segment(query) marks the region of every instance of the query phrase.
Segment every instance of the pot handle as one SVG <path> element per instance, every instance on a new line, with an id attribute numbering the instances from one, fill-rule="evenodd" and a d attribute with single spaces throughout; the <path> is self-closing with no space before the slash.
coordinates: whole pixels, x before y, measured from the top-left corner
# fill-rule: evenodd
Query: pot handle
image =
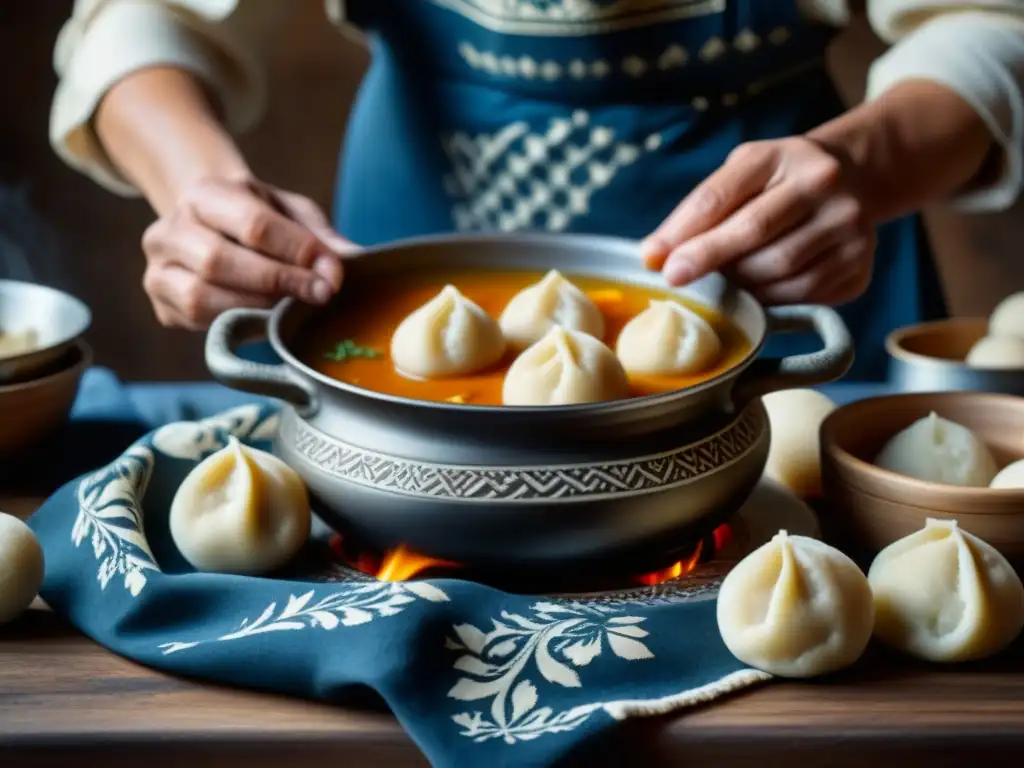
<path id="1" fill-rule="evenodd" d="M 766 308 L 767 334 L 813 331 L 823 340 L 824 348 L 815 352 L 778 358 L 761 358 L 754 361 L 739 377 L 733 392 L 733 400 L 739 408 L 752 399 L 779 390 L 819 385 L 839 379 L 849 370 L 854 358 L 853 340 L 840 315 L 833 309 L 817 304 Z"/>
<path id="2" fill-rule="evenodd" d="M 318 406 L 315 387 L 286 364 L 273 365 L 252 362 L 241 358 L 234 351 L 243 342 L 266 337 L 271 310 L 238 308 L 225 311 L 214 320 L 206 336 L 205 351 L 206 364 L 214 378 L 228 387 L 249 393 L 281 399 L 294 407 L 303 416 L 311 416 Z"/>

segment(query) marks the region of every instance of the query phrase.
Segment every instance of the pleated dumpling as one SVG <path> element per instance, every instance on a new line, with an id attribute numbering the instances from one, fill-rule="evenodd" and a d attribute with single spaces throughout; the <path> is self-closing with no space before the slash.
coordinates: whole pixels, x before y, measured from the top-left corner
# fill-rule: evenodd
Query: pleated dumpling
<path id="1" fill-rule="evenodd" d="M 405 318 L 393 334 L 391 342 L 391 356 L 396 369 L 404 375 L 429 379 L 472 374 L 493 366 L 502 358 L 506 349 L 506 342 L 498 323 L 480 307 L 462 294 L 456 287 L 447 284 L 438 295 Z"/>
<path id="2" fill-rule="evenodd" d="M 1024 368 L 1024 337 L 1014 336 L 985 336 L 978 340 L 971 348 L 965 358 L 965 362 L 969 367 L 983 369 L 1019 369 Z"/>
<path id="3" fill-rule="evenodd" d="M 509 301 L 499 319 L 500 325 L 505 337 L 514 348 L 521 350 L 539 341 L 556 325 L 569 330 L 584 332 L 598 339 L 603 339 L 605 330 L 604 318 L 598 306 L 582 291 L 556 270 L 550 270 L 542 280 L 520 291 Z"/>
<path id="4" fill-rule="evenodd" d="M 934 412 L 918 420 L 895 435 L 883 446 L 874 463 L 881 468 L 907 476 L 931 482 L 970 487 L 987 487 L 998 472 L 998 466 L 986 445 L 969 429 L 955 422 L 942 418 Z"/>
<path id="5" fill-rule="evenodd" d="M 1010 644 L 1024 627 L 1024 585 L 1006 558 L 989 544 L 960 528 L 956 521 L 928 519 L 924 528 L 889 545 L 877 555 L 869 570 L 868 578 L 874 594 L 876 613 L 875 635 L 886 644 L 927 660 L 941 662 L 977 660 L 996 653 Z"/>
<path id="6" fill-rule="evenodd" d="M 198 570 L 242 574 L 262 573 L 281 566 L 293 557 L 308 539 L 311 527 L 311 512 L 306 488 L 298 474 L 272 454 L 246 446 L 232 436 L 227 446 L 203 460 L 185 478 L 173 499 L 170 512 L 170 529 L 174 542 L 183 556 Z"/>
<path id="7" fill-rule="evenodd" d="M 1024 338 L 1024 292 L 1018 292 L 1005 297 L 996 307 L 990 315 L 988 329 L 989 335 Z"/>
<path id="8" fill-rule="evenodd" d="M 554 327 L 542 339 L 522 353 L 509 368 L 503 384 L 503 401 L 505 405 L 528 406 L 565 405 L 609 401 L 628 396 L 629 385 L 626 373 L 612 351 L 600 341 L 587 333 Z"/>
<path id="9" fill-rule="evenodd" d="M 718 626 L 725 645 L 740 661 L 772 674 L 785 677 L 810 677 L 838 670 L 854 663 L 866 649 L 872 633 L 874 612 L 871 590 L 864 574 L 853 561 L 840 551 L 816 539 L 790 535 L 781 530 L 773 539 L 744 558 L 723 580 L 717 602 Z"/>
<path id="10" fill-rule="evenodd" d="M 628 322 L 619 334 L 615 353 L 630 374 L 651 375 L 683 375 L 701 372 L 712 366 L 721 353 L 721 342 L 716 332 L 703 317 L 679 303 L 671 300 L 652 300 L 649 307 Z"/>

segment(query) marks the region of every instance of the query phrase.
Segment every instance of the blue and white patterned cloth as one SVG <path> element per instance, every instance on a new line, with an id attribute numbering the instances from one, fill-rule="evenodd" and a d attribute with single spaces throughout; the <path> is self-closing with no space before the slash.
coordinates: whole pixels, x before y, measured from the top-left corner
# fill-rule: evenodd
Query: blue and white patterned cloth
<path id="1" fill-rule="evenodd" d="M 48 567 L 42 596 L 57 613 L 112 651 L 157 669 L 206 680 L 344 704 L 368 687 L 380 694 L 435 766 L 548 766 L 623 719 L 675 710 L 768 679 L 765 674 L 746 668 L 729 654 L 718 635 L 713 588 L 592 601 L 519 596 L 463 581 L 443 580 L 391 584 L 354 578 L 327 563 L 324 544 L 313 542 L 298 564 L 277 579 L 194 573 L 175 548 L 168 529 L 168 508 L 178 484 L 203 456 L 225 444 L 229 433 L 263 449 L 276 428 L 277 414 L 272 404 L 238 404 L 238 396 L 216 385 L 122 385 L 106 370 L 88 371 L 76 409 L 75 424 L 102 430 L 118 424 L 144 425 L 146 413 L 161 420 L 193 414 L 201 420 L 170 423 L 149 432 L 102 467 L 64 485 L 29 521 L 43 545 Z M 842 400 L 864 392 L 836 388 L 832 393 Z M 211 410 L 226 406 L 231 409 L 211 417 Z M 94 443 L 78 442 L 80 453 Z"/>

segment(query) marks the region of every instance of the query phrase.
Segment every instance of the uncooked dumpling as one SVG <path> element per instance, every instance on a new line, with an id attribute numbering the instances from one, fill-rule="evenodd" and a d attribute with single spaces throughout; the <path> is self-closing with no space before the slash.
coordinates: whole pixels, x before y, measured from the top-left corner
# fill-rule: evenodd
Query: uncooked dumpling
<path id="1" fill-rule="evenodd" d="M 956 521 L 928 519 L 924 528 L 891 544 L 879 553 L 870 567 L 868 578 L 874 594 L 876 612 L 875 635 L 886 644 L 927 660 L 941 662 L 976 660 L 992 655 L 1010 644 L 1024 627 L 1024 585 L 1006 558 L 992 546 L 960 528 Z"/>
<path id="2" fill-rule="evenodd" d="M 1012 463 L 1000 470 L 990 484 L 990 488 L 997 489 L 1024 489 L 1024 460 L 1019 460 Z"/>
<path id="3" fill-rule="evenodd" d="M 1013 336 L 1024 339 L 1024 292 L 1018 292 L 1005 298 L 999 303 L 990 316 L 989 323 L 989 334 L 999 336 Z"/>
<path id="4" fill-rule="evenodd" d="M 524 406 L 564 405 L 608 401 L 626 397 L 630 388 L 626 374 L 612 351 L 600 341 L 586 333 L 555 327 L 538 342 L 522 353 L 509 368 L 503 384 L 503 401 L 505 405 Z"/>
<path id="5" fill-rule="evenodd" d="M 391 356 L 397 371 L 408 376 L 428 379 L 472 374 L 493 366 L 501 359 L 506 349 L 506 342 L 496 321 L 452 285 L 448 285 L 433 299 L 406 317 L 395 331 L 391 343 Z"/>
<path id="6" fill-rule="evenodd" d="M 987 487 L 998 472 L 998 467 L 988 448 L 966 427 L 943 418 L 933 412 L 904 429 L 888 441 L 874 461 L 877 466 L 906 476 L 937 483 L 962 486 Z"/>
<path id="7" fill-rule="evenodd" d="M 294 556 L 307 540 L 311 527 L 311 515 L 307 491 L 298 474 L 272 454 L 246 446 L 232 436 L 227 446 L 205 459 L 190 472 L 177 491 L 170 510 L 170 529 L 174 541 L 183 556 L 198 570 L 242 574 L 262 573 L 281 566 Z"/>
<path id="8" fill-rule="evenodd" d="M 854 562 L 840 551 L 816 539 L 789 535 L 783 529 L 769 542 L 748 555 L 723 579 L 717 602 L 718 626 L 725 645 L 740 661 L 771 674 L 787 677 L 810 677 L 842 669 L 855 662 L 863 653 L 871 637 L 874 618 L 872 595 L 866 577 Z"/>
<path id="9" fill-rule="evenodd" d="M 984 337 L 974 344 L 965 359 L 968 366 L 983 369 L 1024 369 L 1024 338 L 1011 336 L 990 336 Z"/>
<path id="10" fill-rule="evenodd" d="M 33 330 L 27 330 L 18 332 L 10 332 L 6 333 L 0 330 L 0 359 L 23 354 L 32 351 L 38 347 L 38 334 Z"/>
<path id="11" fill-rule="evenodd" d="M 628 322 L 619 335 L 615 352 L 628 373 L 644 375 L 683 375 L 701 372 L 711 367 L 721 352 L 721 342 L 711 325 L 697 313 L 675 301 L 667 300 L 652 300 L 649 307 Z"/>
<path id="12" fill-rule="evenodd" d="M 17 618 L 33 601 L 42 585 L 44 577 L 44 559 L 42 549 L 35 535 L 24 522 L 8 514 L 0 513 L 0 625 Z"/>
<path id="13" fill-rule="evenodd" d="M 827 416 L 835 410 L 836 404 L 825 395 L 811 389 L 793 389 L 770 393 L 762 398 L 770 422 L 770 447 L 764 475 L 781 483 L 802 498 L 818 497 L 821 493 L 820 428 Z"/>
<path id="14" fill-rule="evenodd" d="M 603 339 L 605 328 L 604 318 L 598 306 L 583 292 L 556 270 L 551 270 L 542 280 L 520 291 L 508 303 L 499 319 L 500 325 L 506 339 L 515 349 L 523 349 L 537 342 L 556 325 L 570 330 L 585 332 L 598 339 Z"/>

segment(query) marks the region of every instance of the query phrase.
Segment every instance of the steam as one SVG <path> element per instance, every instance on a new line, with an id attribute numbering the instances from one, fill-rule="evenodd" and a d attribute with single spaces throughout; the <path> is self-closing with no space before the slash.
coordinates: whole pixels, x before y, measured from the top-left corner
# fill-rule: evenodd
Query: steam
<path id="1" fill-rule="evenodd" d="M 40 283 L 58 287 L 63 281 L 61 251 L 61 245 L 55 229 L 41 212 L 31 204 L 26 185 L 15 186 L 0 183 L 0 278 Z"/>

